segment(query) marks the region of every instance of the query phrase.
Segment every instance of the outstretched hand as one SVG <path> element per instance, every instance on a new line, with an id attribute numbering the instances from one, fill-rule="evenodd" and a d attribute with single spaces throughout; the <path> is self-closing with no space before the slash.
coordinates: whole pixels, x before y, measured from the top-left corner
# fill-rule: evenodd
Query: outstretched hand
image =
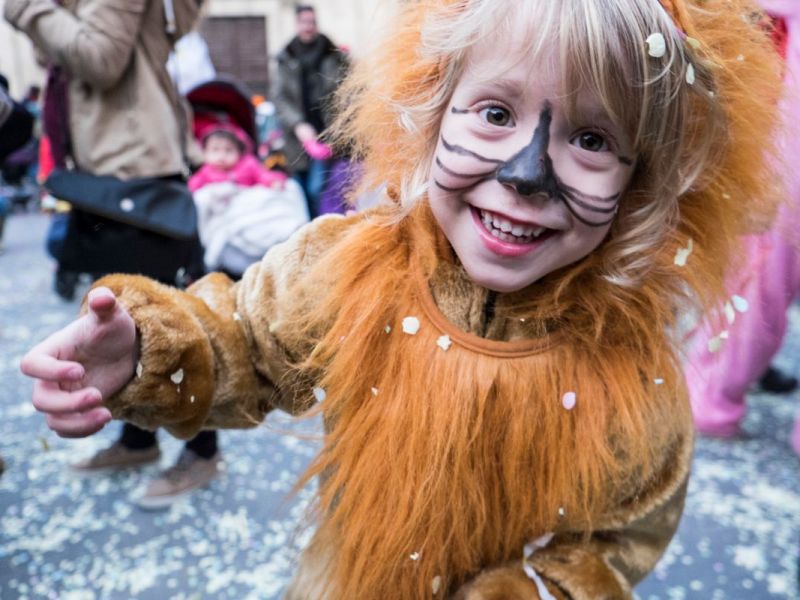
<path id="1" fill-rule="evenodd" d="M 45 414 L 50 428 L 63 437 L 85 437 L 102 429 L 112 418 L 110 411 L 103 406 L 103 400 L 121 389 L 133 376 L 138 358 L 138 345 L 135 323 L 126 310 L 118 304 L 114 293 L 108 288 L 101 287 L 90 291 L 88 298 L 88 310 L 85 315 L 49 337 L 28 352 L 21 362 L 21 372 L 35 379 L 32 401 L 35 408 Z"/>

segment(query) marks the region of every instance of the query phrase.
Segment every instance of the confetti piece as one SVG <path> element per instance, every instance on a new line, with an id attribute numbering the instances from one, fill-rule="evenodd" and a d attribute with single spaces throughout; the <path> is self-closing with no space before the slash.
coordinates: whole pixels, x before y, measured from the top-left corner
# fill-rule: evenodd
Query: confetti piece
<path id="1" fill-rule="evenodd" d="M 694 85 L 696 78 L 696 74 L 694 66 L 690 63 L 687 67 L 686 76 L 686 81 L 688 85 Z"/>
<path id="2" fill-rule="evenodd" d="M 665 381 L 663 378 L 656 378 L 654 381 L 655 385 L 659 385 L 658 386 L 664 385 Z"/>
<path id="3" fill-rule="evenodd" d="M 749 308 L 749 302 L 744 298 L 738 295 L 734 295 L 731 300 L 734 308 L 740 313 L 744 313 L 748 312 Z"/>
<path id="4" fill-rule="evenodd" d="M 724 309 L 725 316 L 727 320 L 730 325 L 734 324 L 736 317 L 736 312 L 731 302 L 726 302 Z"/>
<path id="5" fill-rule="evenodd" d="M 184 377 L 184 373 L 183 369 L 178 369 L 177 371 L 173 373 L 170 377 L 171 381 L 177 385 L 178 385 L 183 381 Z"/>
<path id="6" fill-rule="evenodd" d="M 663 57 L 666 53 L 666 40 L 662 34 L 657 32 L 650 35 L 646 40 L 649 56 L 656 58 Z"/>
<path id="7" fill-rule="evenodd" d="M 403 332 L 409 335 L 416 335 L 419 331 L 421 325 L 419 320 L 415 317 L 407 317 L 403 319 L 402 326 Z"/>
<path id="8" fill-rule="evenodd" d="M 190 399 L 190 403 L 195 403 L 196 399 L 195 396 L 191 396 Z"/>
<path id="9" fill-rule="evenodd" d="M 745 60 L 745 56 L 741 54 L 739 54 L 736 58 L 737 61 L 741 62 Z"/>
<path id="10" fill-rule="evenodd" d="M 722 346 L 722 339 L 718 336 L 713 338 L 708 341 L 708 351 L 713 354 L 719 352 Z"/>
<path id="11" fill-rule="evenodd" d="M 143 366 L 141 362 L 138 362 L 137 365 L 136 370 L 136 374 L 137 378 L 141 378 L 143 373 Z"/>
<path id="12" fill-rule="evenodd" d="M 694 243 L 690 237 L 686 248 L 682 248 L 677 251 L 674 261 L 675 266 L 683 267 L 686 266 L 689 256 L 693 253 L 694 247 Z"/>
<path id="13" fill-rule="evenodd" d="M 574 392 L 567 392 L 562 399 L 562 404 L 565 409 L 569 411 L 573 410 L 575 408 L 577 400 L 577 394 Z"/>
<path id="14" fill-rule="evenodd" d="M 730 194 L 728 193 L 723 193 L 722 195 L 723 199 L 729 200 L 732 198 Z"/>
<path id="15" fill-rule="evenodd" d="M 410 555 L 410 559 L 413 561 L 418 561 L 420 557 L 420 553 L 419 552 L 415 552 Z"/>
<path id="16" fill-rule="evenodd" d="M 444 335 L 437 339 L 437 344 L 443 351 L 447 352 L 452 345 L 452 341 L 448 335 Z"/>
<path id="17" fill-rule="evenodd" d="M 237 312 L 234 312 L 233 315 L 233 319 L 236 321 L 241 321 L 242 319 L 241 315 Z"/>
<path id="18" fill-rule="evenodd" d="M 314 396 L 318 402 L 323 402 L 326 398 L 326 393 L 324 389 L 318 387 L 313 389 L 313 394 Z"/>
<path id="19" fill-rule="evenodd" d="M 437 595 L 439 592 L 441 588 L 442 580 L 441 576 L 436 575 L 433 579 L 431 585 L 431 587 L 433 595 Z"/>
<path id="20" fill-rule="evenodd" d="M 686 40 L 686 44 L 692 48 L 696 50 L 700 49 L 701 45 L 700 41 L 695 38 L 691 37 L 687 37 Z"/>
<path id="21" fill-rule="evenodd" d="M 558 515 L 563 518 L 565 515 L 565 511 L 564 507 L 560 507 L 558 510 Z"/>
<path id="22" fill-rule="evenodd" d="M 388 325 L 384 328 L 384 332 L 387 334 L 390 334 L 392 330 L 392 327 L 389 325 Z"/>
<path id="23" fill-rule="evenodd" d="M 729 332 L 727 331 L 722 331 L 719 336 L 721 340 L 728 340 L 729 338 Z"/>
<path id="24" fill-rule="evenodd" d="M 372 395 L 374 396 L 378 396 L 379 391 L 378 388 L 372 387 L 371 390 Z"/>

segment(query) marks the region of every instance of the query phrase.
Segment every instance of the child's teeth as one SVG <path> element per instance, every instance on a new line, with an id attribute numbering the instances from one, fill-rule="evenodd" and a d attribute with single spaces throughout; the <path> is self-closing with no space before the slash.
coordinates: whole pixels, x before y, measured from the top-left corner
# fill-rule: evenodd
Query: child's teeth
<path id="1" fill-rule="evenodd" d="M 499 240 L 507 242 L 520 242 L 529 243 L 540 236 L 546 231 L 546 227 L 534 227 L 513 223 L 509 220 L 491 213 L 480 208 L 479 213 L 481 220 L 492 235 Z"/>

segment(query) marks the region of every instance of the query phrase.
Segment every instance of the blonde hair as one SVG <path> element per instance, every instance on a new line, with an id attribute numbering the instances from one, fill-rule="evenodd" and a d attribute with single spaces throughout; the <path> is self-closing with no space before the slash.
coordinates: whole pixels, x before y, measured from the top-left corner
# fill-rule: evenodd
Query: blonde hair
<path id="1" fill-rule="evenodd" d="M 561 58 L 563 87 L 568 99 L 578 89 L 595 93 L 611 119 L 622 125 L 633 141 L 638 165 L 607 242 L 595 252 L 600 274 L 612 283 L 633 288 L 658 265 L 656 255 L 667 244 L 677 247 L 699 231 L 681 214 L 685 205 L 701 201 L 723 228 L 706 249 L 727 260 L 733 238 L 748 225 L 756 196 L 764 205 L 770 196 L 766 185 L 743 173 L 746 167 L 761 176 L 774 116 L 779 78 L 778 60 L 764 33 L 746 21 L 754 6 L 746 0 L 709 0 L 700 8 L 690 5 L 687 11 L 700 39 L 686 38 L 657 0 L 525 0 L 422 0 L 404 4 L 392 18 L 393 28 L 364 59 L 340 91 L 341 119 L 337 127 L 338 137 L 347 139 L 365 163 L 365 189 L 387 184 L 390 195 L 402 205 L 404 214 L 426 194 L 440 122 L 454 89 L 468 61 L 471 48 L 488 37 L 506 38 L 523 23 L 528 29 L 528 45 L 518 48 L 518 60 L 534 59 L 546 41 L 556 40 Z M 661 33 L 667 44 L 663 57 L 649 57 L 645 40 L 653 33 Z M 698 196 L 709 191 L 738 197 L 735 202 L 706 202 Z M 732 138 L 741 146 L 732 149 Z M 724 219 L 721 211 L 733 211 Z"/>

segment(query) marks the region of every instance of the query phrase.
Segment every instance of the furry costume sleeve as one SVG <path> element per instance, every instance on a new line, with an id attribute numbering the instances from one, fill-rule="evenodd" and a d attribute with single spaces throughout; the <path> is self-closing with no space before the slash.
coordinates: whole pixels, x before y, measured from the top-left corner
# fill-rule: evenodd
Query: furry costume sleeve
<path id="1" fill-rule="evenodd" d="M 302 276 L 316 258 L 316 252 L 333 243 L 343 229 L 341 217 L 329 217 L 317 221 L 268 254 L 262 262 L 248 270 L 241 282 L 235 284 L 223 274 L 210 274 L 183 292 L 143 277 L 114 275 L 99 280 L 96 285 L 111 288 L 136 322 L 140 339 L 141 355 L 136 377 L 106 404 L 115 417 L 151 429 L 162 426 L 178 438 L 190 439 L 202 428 L 239 428 L 256 426 L 274 406 L 296 414 L 309 406 L 314 398 L 298 398 L 293 395 L 294 385 L 285 379 L 289 364 L 298 359 L 282 338 L 281 320 L 290 304 L 285 298 L 293 280 Z"/>

